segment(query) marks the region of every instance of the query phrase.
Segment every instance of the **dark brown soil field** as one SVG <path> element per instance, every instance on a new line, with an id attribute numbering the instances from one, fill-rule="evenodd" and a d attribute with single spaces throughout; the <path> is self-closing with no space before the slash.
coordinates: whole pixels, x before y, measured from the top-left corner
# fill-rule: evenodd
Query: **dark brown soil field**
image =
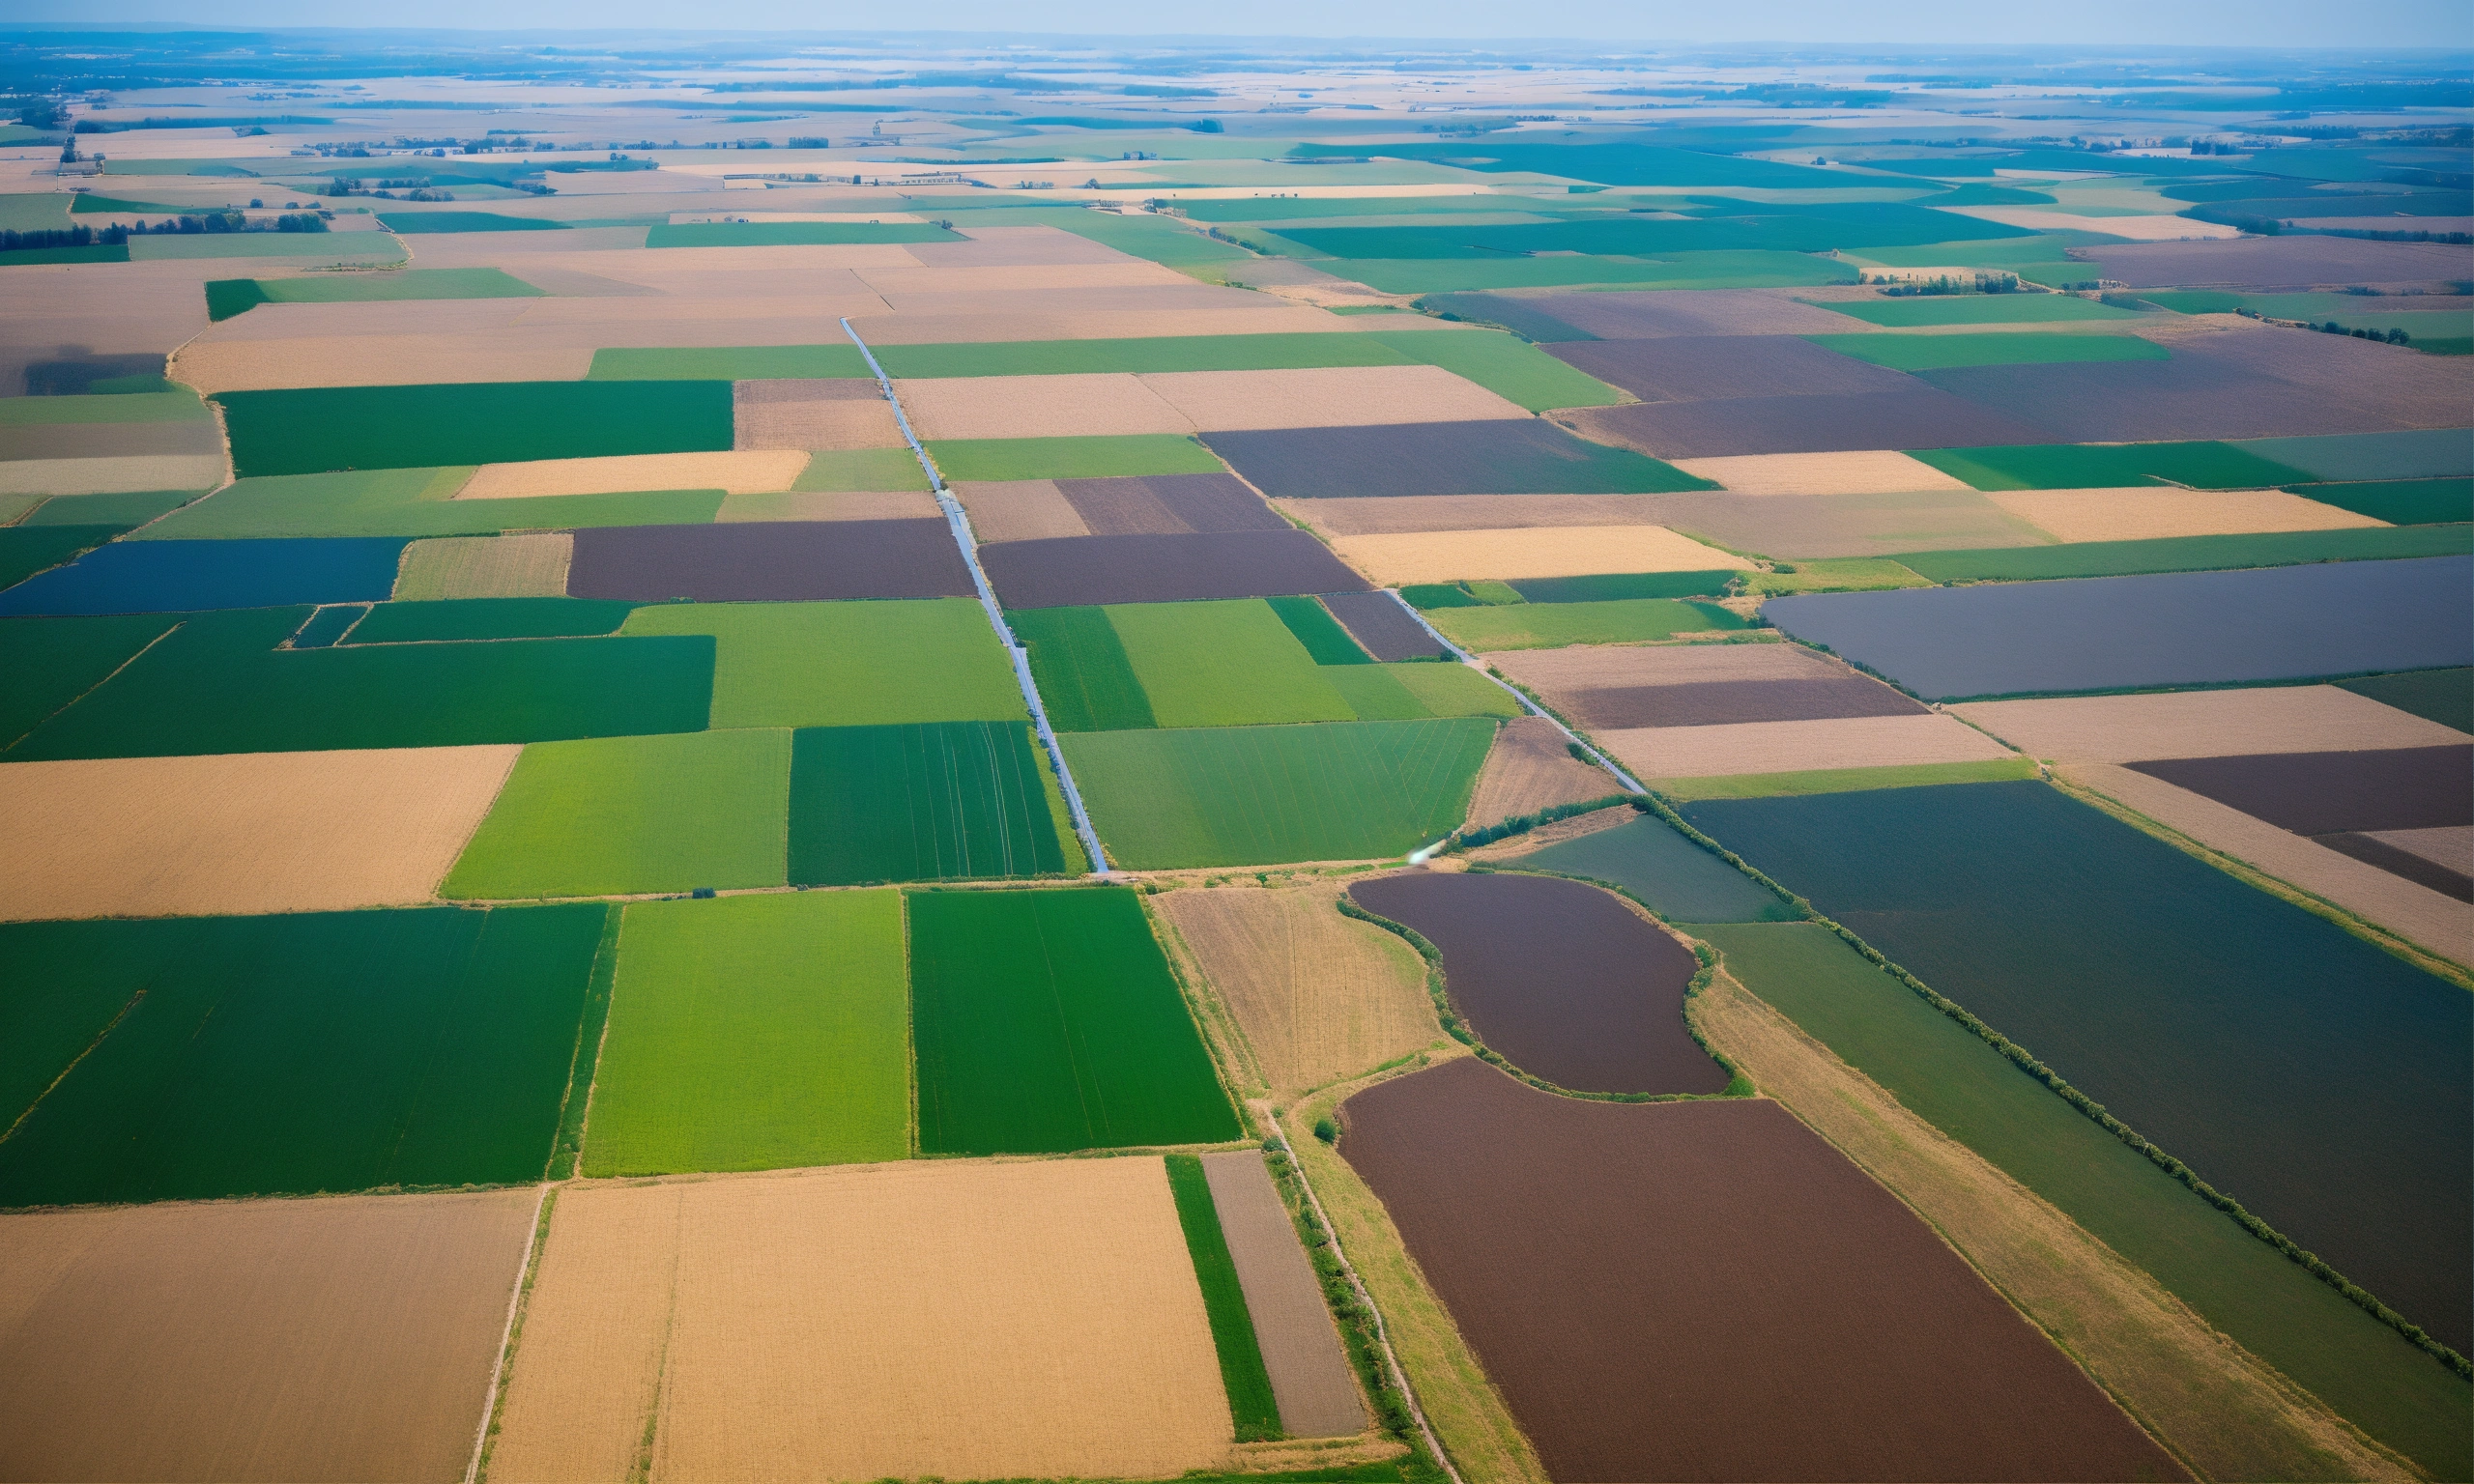
<path id="1" fill-rule="evenodd" d="M 1553 345 L 1549 353 L 1587 373 L 1650 402 L 1897 391 L 1913 385 L 1904 373 L 1847 357 L 1792 335 L 1676 335 L 1654 339 L 1583 341 Z"/>
<path id="2" fill-rule="evenodd" d="M 2316 836 L 2318 843 L 2460 901 L 2474 902 L 2474 878 L 2448 866 L 2402 849 L 2371 835 L 2346 832 Z"/>
<path id="3" fill-rule="evenodd" d="M 1585 690 L 1571 694 L 1571 703 L 1584 726 L 1593 730 L 1682 727 L 1915 714 L 1929 709 L 1888 686 L 1858 674 L 1814 679 L 1756 679 Z"/>
<path id="4" fill-rule="evenodd" d="M 2133 289 L 2188 286 L 2304 289 L 2327 285 L 2418 284 L 2462 280 L 2465 276 L 2466 249 L 2449 245 L 2315 236 L 2278 236 L 2186 242 L 2111 244 L 2086 249 L 2084 255 L 2101 270 L 2089 276 L 2118 280 Z"/>
<path id="5" fill-rule="evenodd" d="M 1102 535 L 990 544 L 979 549 L 984 570 L 1004 607 L 1028 608 L 1255 597 L 1369 590 L 1366 582 L 1307 532 L 1290 530 L 1212 534 Z"/>
<path id="6" fill-rule="evenodd" d="M 1852 328 L 1849 319 L 1791 299 L 1752 291 L 1683 290 L 1566 294 L 1524 300 L 1535 311 L 1547 314 L 1586 333 L 1607 339 L 1761 334 L 1773 335 L 1846 332 Z"/>
<path id="7" fill-rule="evenodd" d="M 703 601 L 779 601 L 969 596 L 975 591 L 945 521 L 910 519 L 833 522 L 791 522 L 590 528 L 578 530 L 568 583 L 570 596 L 656 602 L 678 597 Z"/>
<path id="8" fill-rule="evenodd" d="M 1734 550 L 1785 558 L 1890 555 L 1939 549 L 1971 550 L 2046 544 L 2041 533 L 1972 490 L 1888 495 L 1780 496 L 1712 492 L 1640 497 L 1656 523 Z"/>
<path id="9" fill-rule="evenodd" d="M 1503 420 L 1203 434 L 1202 441 L 1266 497 L 1299 499 L 1466 494 L 1589 494 L 1632 493 L 1696 487 L 1674 471 L 1641 461 L 1632 452 L 1590 443 L 1542 419 Z"/>
<path id="10" fill-rule="evenodd" d="M 2392 431 L 2402 425 L 2370 402 L 2338 397 L 2178 347 L 2171 361 L 1999 365 L 1923 372 L 1922 379 L 1983 408 L 2045 427 L 2073 442 L 2145 442 Z"/>
<path id="11" fill-rule="evenodd" d="M 2370 409 L 2405 426 L 2421 428 L 2462 427 L 2474 399 L 2474 357 L 2431 356 L 2362 340 L 2272 326 L 2207 336 L 2175 353 L 2266 376 L 2316 391 L 2351 406 Z"/>
<path id="12" fill-rule="evenodd" d="M 1489 1046 L 1528 1073 L 1579 1092 L 1715 1094 L 1727 1084 L 1727 1074 L 1693 1042 L 1683 1020 L 1683 994 L 1699 965 L 1690 951 L 1608 892 L 1577 882 L 1540 876 L 1414 871 L 1356 883 L 1349 894 L 1362 907 L 1420 931 L 1440 950 L 1451 1000 Z"/>
<path id="13" fill-rule="evenodd" d="M 1095 535 L 1216 533 L 1286 530 L 1292 528 L 1238 478 L 1224 473 L 1189 474 L 1058 480 L 1056 487 Z"/>
<path id="14" fill-rule="evenodd" d="M 1663 458 L 2039 443 L 2058 441 L 2057 435 L 2020 418 L 1971 402 L 1916 380 L 1896 391 L 1807 396 L 1754 396 L 1711 401 L 1655 403 L 1572 411 L 1561 414 L 1582 433 Z"/>
<path id="15" fill-rule="evenodd" d="M 1375 1191 L 1556 1480 L 2103 1480 L 2184 1478 L 2176 1464 L 1913 1214 L 1778 1105 L 1762 1099 L 1626 1105 L 1557 1098 L 1524 1086 L 1471 1058 L 1369 1088 L 1343 1103 L 1341 1153 Z"/>
<path id="16" fill-rule="evenodd" d="M 2296 833 L 2308 835 L 2409 829 L 2474 824 L 2474 745 L 2397 750 L 2244 756 L 2135 762 L 2129 766 Z"/>
<path id="17" fill-rule="evenodd" d="M 1322 597 L 1325 606 L 1350 634 L 1378 661 L 1393 662 L 1443 656 L 1448 651 L 1388 593 L 1331 593 Z"/>

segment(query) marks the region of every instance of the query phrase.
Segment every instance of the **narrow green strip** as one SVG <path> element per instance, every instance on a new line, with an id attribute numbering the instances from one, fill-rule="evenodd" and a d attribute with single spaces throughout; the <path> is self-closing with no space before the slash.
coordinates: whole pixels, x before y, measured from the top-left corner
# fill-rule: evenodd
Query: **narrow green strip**
<path id="1" fill-rule="evenodd" d="M 1305 646 L 1317 666 L 1369 665 L 1375 663 L 1351 635 L 1347 633 L 1314 596 L 1281 596 L 1266 600 L 1293 636 Z"/>
<path id="2" fill-rule="evenodd" d="M 569 1084 L 545 1178 L 555 1182 L 572 1178 L 581 1151 L 590 1098 L 615 982 L 622 905 L 609 903 L 590 978 L 571 1068 Z"/>
<path id="3" fill-rule="evenodd" d="M 2029 758 L 2013 757 L 1965 761 L 1759 774 L 1649 780 L 1652 789 L 1671 799 L 1692 801 L 1712 799 L 1773 797 L 2037 778 L 2037 765 Z"/>
<path id="4" fill-rule="evenodd" d="M 1165 1156 L 1167 1176 L 1204 1302 L 1239 1442 L 1277 1440 L 1285 1435 L 1241 1286 L 1198 1156 L 1173 1155 Z"/>

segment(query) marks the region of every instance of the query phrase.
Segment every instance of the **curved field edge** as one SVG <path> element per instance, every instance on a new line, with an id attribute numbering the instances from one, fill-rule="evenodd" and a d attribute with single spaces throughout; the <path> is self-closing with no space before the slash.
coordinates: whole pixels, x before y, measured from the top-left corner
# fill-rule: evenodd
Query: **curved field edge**
<path id="1" fill-rule="evenodd" d="M 2343 1420 L 2326 1404 L 2215 1329 L 2154 1278 L 2005 1173 L 1919 1116 L 1725 972 L 1722 963 L 1713 986 L 1694 1003 L 1700 1030 L 1754 1072 L 1757 1086 L 1908 1206 L 2179 1460 L 2203 1478 L 2404 1479 L 2417 1471 Z"/>
<path id="2" fill-rule="evenodd" d="M 1279 1121 L 1334 1226 L 1336 1238 L 1382 1314 L 1400 1365 L 1445 1449 L 1469 1484 L 1547 1484 L 1547 1476 L 1528 1440 L 1411 1254 L 1382 1203 L 1331 1146 L 1314 1137 L 1313 1129 L 1355 1092 L 1468 1053 L 1454 1046 L 1434 1054 L 1420 1053 L 1401 1064 L 1315 1093 L 1278 1116 Z"/>

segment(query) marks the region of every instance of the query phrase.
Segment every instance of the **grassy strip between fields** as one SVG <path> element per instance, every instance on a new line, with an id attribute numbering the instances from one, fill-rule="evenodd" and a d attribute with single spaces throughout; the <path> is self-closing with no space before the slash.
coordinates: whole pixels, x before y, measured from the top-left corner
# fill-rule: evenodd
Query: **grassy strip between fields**
<path id="1" fill-rule="evenodd" d="M 1648 781 L 1654 791 L 1671 800 L 1688 802 L 1725 798 L 1748 798 L 1844 792 L 1953 784 L 2032 779 L 2038 776 L 2037 764 L 2026 756 L 1967 761 L 1688 778 L 1655 779 Z"/>
<path id="2" fill-rule="evenodd" d="M 2180 537 L 1970 551 L 1920 552 L 1888 558 L 1936 583 L 2006 582 L 2256 568 L 2349 560 L 2373 560 L 2457 555 L 2474 551 L 2474 525 L 2455 524 Z"/>
<path id="3" fill-rule="evenodd" d="M 574 1051 L 569 1082 L 545 1177 L 554 1182 L 573 1178 L 581 1154 L 594 1079 L 604 1042 L 618 956 L 618 942 L 623 909 L 614 902 L 607 911 L 588 985 Z"/>
<path id="4" fill-rule="evenodd" d="M 1268 1441 L 1283 1437 L 1281 1420 L 1246 1300 L 1199 1157 L 1194 1155 L 1165 1156 L 1167 1175 L 1185 1240 L 1201 1291 L 1238 1442 Z"/>
<path id="5" fill-rule="evenodd" d="M 1173 434 L 928 442 L 927 449 L 945 480 L 1000 482 L 1038 479 L 1087 478 L 1224 471 L 1219 458 L 1193 439 Z"/>

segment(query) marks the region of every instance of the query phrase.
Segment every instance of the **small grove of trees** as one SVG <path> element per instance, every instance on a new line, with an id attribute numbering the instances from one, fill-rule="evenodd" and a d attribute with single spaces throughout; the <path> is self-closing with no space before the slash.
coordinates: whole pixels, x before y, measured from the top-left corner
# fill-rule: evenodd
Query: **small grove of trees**
<path id="1" fill-rule="evenodd" d="M 1976 272 L 1970 279 L 1947 274 L 1925 280 L 1913 280 L 1888 275 L 1860 274 L 1859 282 L 1881 285 L 1886 297 L 1933 297 L 1978 294 L 2004 294 L 2021 292 L 2020 281 L 2014 272 Z"/>
<path id="2" fill-rule="evenodd" d="M 249 231 L 328 232 L 327 221 L 315 213 L 282 214 L 269 223 L 253 223 L 241 212 L 215 212 L 184 216 L 155 224 L 140 221 L 127 226 L 113 224 L 98 228 L 81 225 L 69 228 L 0 232 L 0 251 L 45 249 L 123 244 L 133 236 L 225 234 Z"/>
<path id="3" fill-rule="evenodd" d="M 2392 328 L 2384 332 L 2367 328 L 2348 328 L 2332 320 L 2324 323 L 2311 325 L 2310 328 L 2320 332 L 2362 338 L 2402 346 L 2409 343 L 2410 335 L 2403 328 Z"/>

